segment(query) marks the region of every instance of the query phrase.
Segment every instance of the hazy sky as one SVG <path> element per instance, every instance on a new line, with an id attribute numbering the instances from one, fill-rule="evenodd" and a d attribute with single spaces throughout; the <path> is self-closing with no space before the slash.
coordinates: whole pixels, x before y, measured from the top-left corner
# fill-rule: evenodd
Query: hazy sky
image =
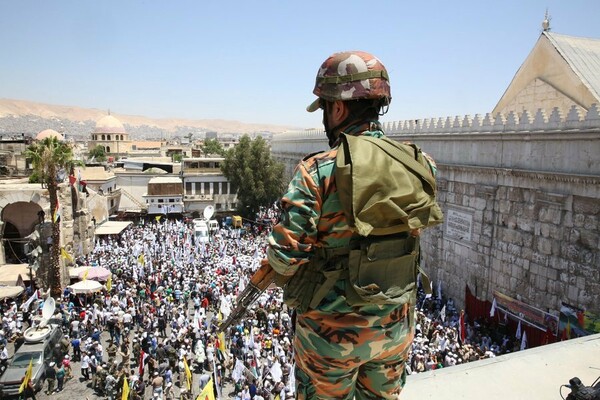
<path id="1" fill-rule="evenodd" d="M 0 0 L 0 97 L 111 110 L 120 114 L 142 115 L 157 118 L 224 119 L 305 127 L 321 127 L 321 113 L 308 114 L 304 109 L 313 99 L 312 91 L 317 68 L 332 52 L 359 49 L 373 53 L 381 59 L 390 73 L 393 100 L 386 121 L 490 112 L 538 39 L 546 7 L 550 11 L 552 31 L 563 34 L 600 38 L 600 0 L 406 1 L 271 0 L 205 1 L 127 1 L 59 1 Z"/>

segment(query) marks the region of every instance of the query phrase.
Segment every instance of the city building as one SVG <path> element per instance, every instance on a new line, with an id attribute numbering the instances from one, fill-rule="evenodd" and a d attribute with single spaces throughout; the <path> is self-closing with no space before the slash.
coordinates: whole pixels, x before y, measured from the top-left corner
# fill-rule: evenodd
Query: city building
<path id="1" fill-rule="evenodd" d="M 237 204 L 237 188 L 232 185 L 223 174 L 220 168 L 221 164 L 225 159 L 221 157 L 187 158 L 182 160 L 181 176 L 183 181 L 185 210 L 189 213 L 199 213 L 199 216 L 207 206 L 213 206 L 216 212 L 224 212 L 235 211 Z"/>
<path id="2" fill-rule="evenodd" d="M 98 146 L 102 146 L 104 149 L 107 155 L 112 156 L 118 159 L 123 155 L 129 153 L 131 149 L 131 143 L 129 136 L 121 122 L 116 118 L 110 114 L 97 121 L 96 126 L 88 142 L 88 149 L 90 150 Z"/>
<path id="3" fill-rule="evenodd" d="M 179 177 L 171 176 L 152 177 L 147 184 L 147 192 L 143 197 L 148 214 L 182 214 L 184 211 L 183 190 L 182 181 Z"/>
<path id="4" fill-rule="evenodd" d="M 118 211 L 121 197 L 121 190 L 117 185 L 117 179 L 115 174 L 111 171 L 107 171 L 103 166 L 98 167 L 92 167 L 78 168 L 79 179 L 85 182 L 88 193 L 88 208 L 92 214 L 96 222 L 100 223 L 106 220 Z"/>
<path id="5" fill-rule="evenodd" d="M 563 115 L 567 115 L 573 105 L 579 113 L 584 113 L 595 103 L 600 103 L 600 39 L 576 37 L 556 33 L 544 30 L 534 47 L 515 75 L 513 79 L 492 112 L 492 115 L 502 114 L 506 115 L 512 111 L 519 116 L 523 111 L 536 112 L 538 108 L 550 110 L 556 107 Z"/>

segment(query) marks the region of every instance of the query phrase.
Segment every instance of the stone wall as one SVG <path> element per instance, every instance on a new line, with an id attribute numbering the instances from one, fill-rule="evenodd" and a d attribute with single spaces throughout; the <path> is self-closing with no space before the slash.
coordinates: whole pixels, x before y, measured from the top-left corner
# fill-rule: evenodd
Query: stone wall
<path id="1" fill-rule="evenodd" d="M 396 140 L 416 142 L 438 162 L 438 198 L 445 215 L 445 224 L 425 231 L 423 237 L 424 268 L 436 284 L 441 281 L 444 294 L 454 298 L 461 307 L 464 303 L 465 283 L 481 299 L 492 300 L 493 291 L 497 290 L 541 309 L 557 314 L 562 301 L 587 309 L 596 314 L 600 312 L 600 115 L 595 104 L 584 114 L 574 106 L 565 117 L 558 109 L 517 114 L 436 118 L 428 120 L 412 120 L 384 123 L 386 134 Z M 274 135 L 272 149 L 274 157 L 286 164 L 286 171 L 290 176 L 296 164 L 306 154 L 328 148 L 322 129 Z"/>
<path id="2" fill-rule="evenodd" d="M 87 208 L 86 195 L 75 190 L 69 185 L 64 183 L 59 185 L 58 198 L 60 206 L 60 245 L 71 255 L 75 257 L 88 254 L 93 250 L 94 242 L 94 228 L 90 214 Z M 35 220 L 36 225 L 38 221 L 37 210 L 43 210 L 45 214 L 45 223 L 38 225 L 40 229 L 40 242 L 42 246 L 46 246 L 46 239 L 50 236 L 52 230 L 49 195 L 48 190 L 39 184 L 17 183 L 11 184 L 10 182 L 0 185 L 0 214 L 6 219 L 15 217 L 3 214 L 4 209 L 10 205 L 22 203 L 36 205 L 32 208 L 23 207 L 13 212 L 20 213 L 29 213 L 18 218 L 28 221 Z M 37 283 L 39 287 L 45 287 L 47 282 L 45 272 L 43 268 L 49 264 L 49 257 L 46 252 L 42 257 L 42 265 L 38 273 L 39 279 Z M 72 262 L 65 258 L 61 257 L 61 275 L 63 288 L 69 283 L 69 276 L 66 269 Z M 0 265 L 5 263 L 4 251 L 0 251 Z M 77 242 L 76 249 L 72 246 Z M 23 231 L 28 234 L 31 230 Z"/>

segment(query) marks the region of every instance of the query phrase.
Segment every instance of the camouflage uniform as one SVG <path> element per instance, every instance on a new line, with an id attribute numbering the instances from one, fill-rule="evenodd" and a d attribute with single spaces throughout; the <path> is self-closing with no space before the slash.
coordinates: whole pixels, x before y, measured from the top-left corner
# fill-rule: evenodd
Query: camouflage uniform
<path id="1" fill-rule="evenodd" d="M 396 399 L 405 381 L 405 363 L 414 333 L 413 318 L 409 318 L 410 305 L 371 305 L 350 307 L 346 301 L 346 280 L 339 279 L 318 306 L 297 314 L 294 343 L 295 350 L 297 399 Z M 331 150 L 307 157 L 298 166 L 287 190 L 281 201 L 282 211 L 281 221 L 274 228 L 269 238 L 268 261 L 278 274 L 289 276 L 306 266 L 319 248 L 348 248 L 351 239 L 357 235 L 352 231 L 342 210 L 335 183 L 335 161 L 339 143 L 334 143 Z M 383 134 L 380 123 L 376 121 L 368 121 L 360 124 L 346 127 L 343 132 L 350 135 L 364 135 L 380 138 Z M 336 92 L 327 88 L 327 83 L 319 86 L 319 76 L 327 75 L 327 60 L 318 72 L 315 94 L 328 100 L 335 100 Z M 345 88 L 351 93 L 362 93 L 376 86 L 364 80 L 359 83 L 350 81 Z M 360 68 L 346 67 L 351 73 L 362 72 Z M 315 111 L 314 103 L 307 110 Z M 338 99 L 344 94 L 338 92 Z M 385 91 L 389 95 L 389 85 Z M 381 82 L 374 82 L 381 87 Z"/>

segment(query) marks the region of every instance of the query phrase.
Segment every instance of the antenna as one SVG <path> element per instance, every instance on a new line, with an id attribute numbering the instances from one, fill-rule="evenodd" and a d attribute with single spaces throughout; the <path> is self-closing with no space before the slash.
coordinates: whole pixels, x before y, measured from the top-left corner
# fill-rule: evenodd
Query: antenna
<path id="1" fill-rule="evenodd" d="M 214 213 L 214 207 L 210 205 L 206 207 L 203 212 L 203 215 L 206 220 L 210 220 Z"/>
<path id="2" fill-rule="evenodd" d="M 550 25 L 551 18 L 549 15 L 548 7 L 546 10 L 544 19 L 542 23 L 542 28 L 543 32 L 548 32 L 551 30 Z"/>
<path id="3" fill-rule="evenodd" d="M 55 302 L 54 298 L 50 297 L 45 301 L 42 311 L 42 319 L 39 326 L 42 328 L 46 326 L 48 322 L 52 317 L 54 313 L 55 309 Z"/>

